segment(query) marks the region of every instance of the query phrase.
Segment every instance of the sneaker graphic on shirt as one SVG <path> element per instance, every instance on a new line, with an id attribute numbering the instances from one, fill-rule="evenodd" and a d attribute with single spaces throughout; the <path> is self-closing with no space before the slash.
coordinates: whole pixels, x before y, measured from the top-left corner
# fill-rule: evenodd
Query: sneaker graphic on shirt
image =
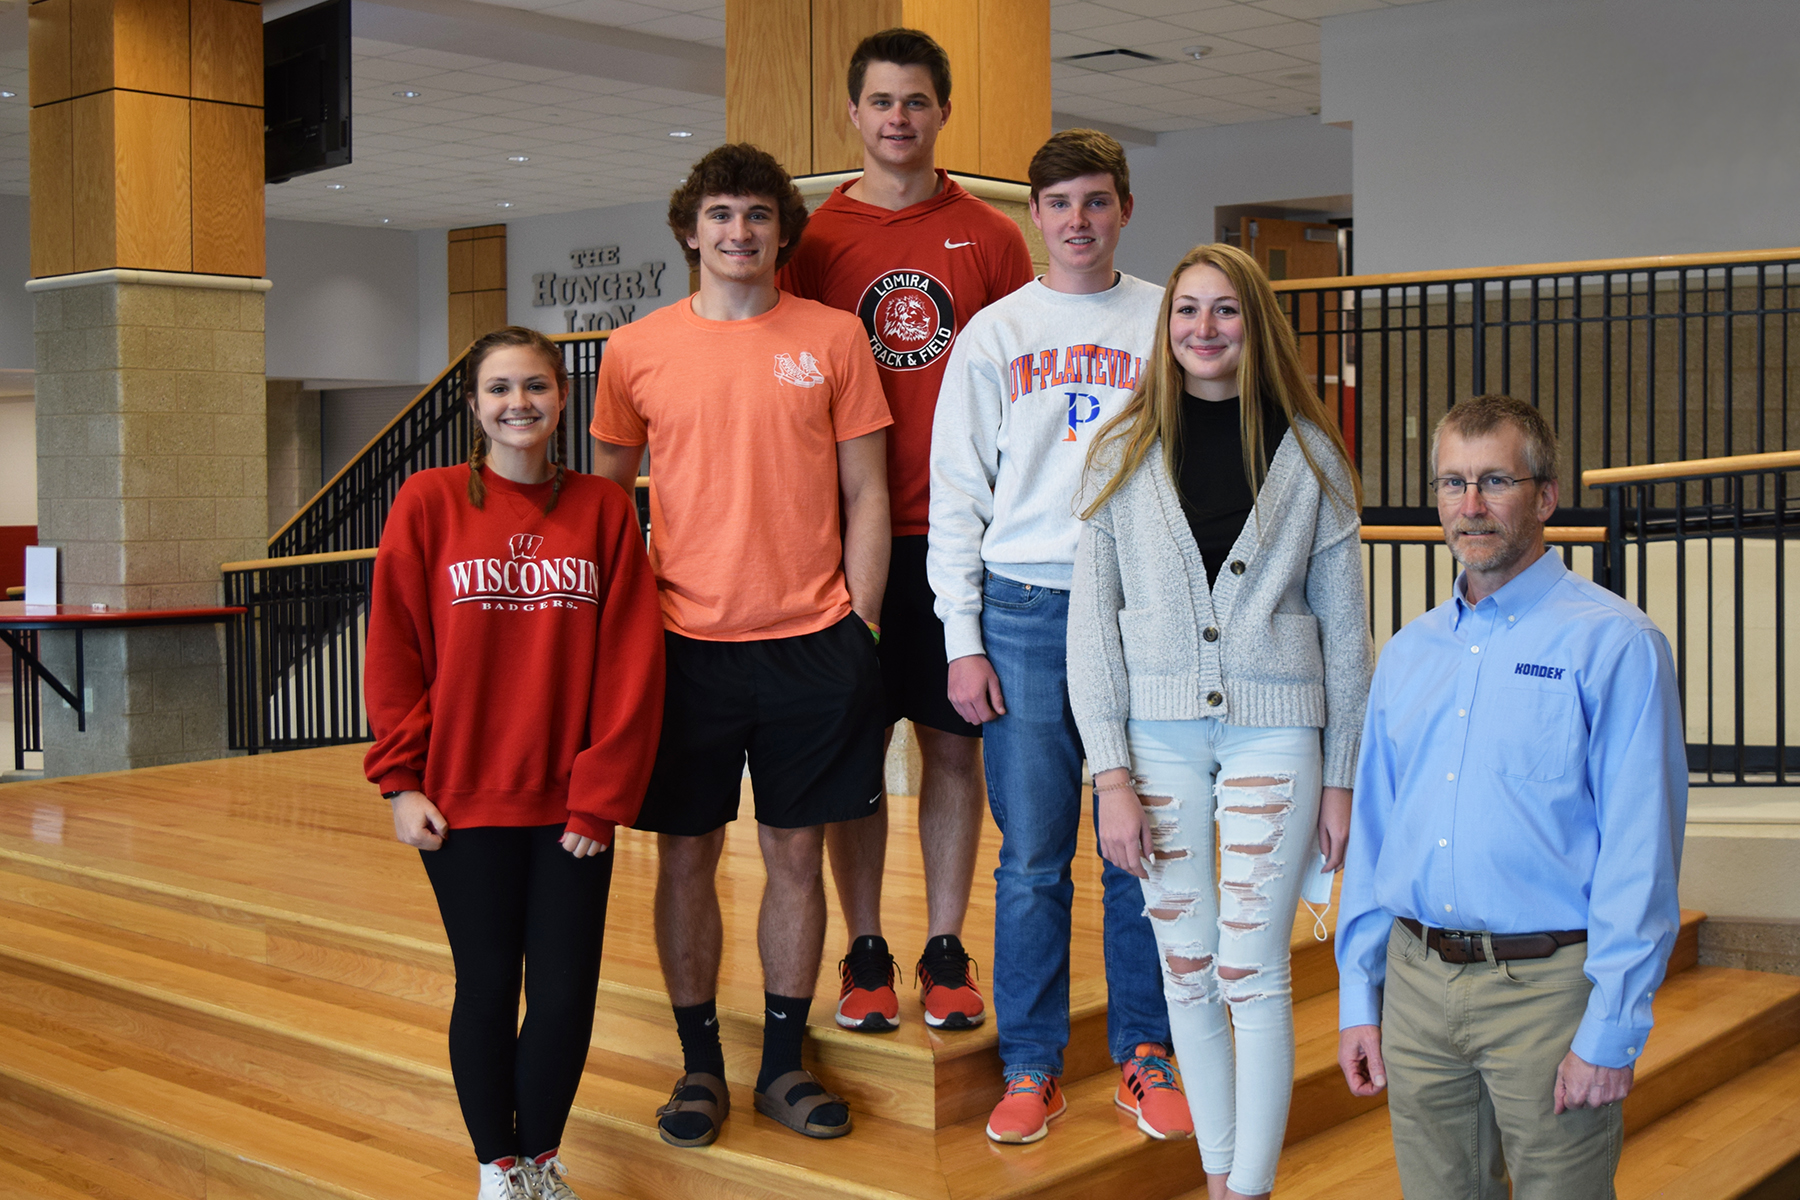
<path id="1" fill-rule="evenodd" d="M 799 387 L 810 388 L 824 382 L 824 376 L 810 352 L 802 350 L 797 363 L 789 354 L 781 353 L 776 355 L 774 361 L 774 374 L 778 382 Z"/>

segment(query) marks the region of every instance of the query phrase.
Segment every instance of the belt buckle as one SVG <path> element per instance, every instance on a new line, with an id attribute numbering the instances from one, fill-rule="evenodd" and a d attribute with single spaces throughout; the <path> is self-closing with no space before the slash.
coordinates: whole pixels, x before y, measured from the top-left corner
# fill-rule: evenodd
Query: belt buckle
<path id="1" fill-rule="evenodd" d="M 1439 931 L 1439 952 L 1441 960 L 1452 963 L 1464 964 L 1479 961 L 1476 955 L 1482 951 L 1481 936 L 1479 932 L 1445 929 Z M 1449 952 L 1454 948 L 1459 956 L 1453 959 Z"/>

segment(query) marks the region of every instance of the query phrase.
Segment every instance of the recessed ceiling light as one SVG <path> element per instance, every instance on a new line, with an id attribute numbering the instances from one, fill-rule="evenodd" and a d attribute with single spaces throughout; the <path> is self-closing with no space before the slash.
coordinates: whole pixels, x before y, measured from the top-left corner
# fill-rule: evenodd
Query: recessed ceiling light
<path id="1" fill-rule="evenodd" d="M 10 90 L 0 90 L 0 99 L 6 99 L 15 98 L 18 94 L 14 91 Z"/>
<path id="2" fill-rule="evenodd" d="M 325 185 L 326 189 L 329 190 L 338 191 L 345 190 L 346 185 L 339 183 L 330 183 Z"/>
<path id="3" fill-rule="evenodd" d="M 392 93 L 396 97 L 408 99 L 418 98 L 423 94 L 415 90 L 400 90 Z"/>
<path id="4" fill-rule="evenodd" d="M 1212 53 L 1213 47 L 1209 45 L 1195 45 L 1183 47 L 1182 53 L 1195 60 L 1204 58 Z"/>
<path id="5" fill-rule="evenodd" d="M 693 137 L 693 132 L 685 130 L 674 130 L 669 132 L 668 136 L 672 138 L 679 138 L 683 139 Z"/>
<path id="6" fill-rule="evenodd" d="M 511 155 L 507 156 L 507 161 L 512 163 L 519 164 L 525 163 L 530 161 L 530 156 L 520 154 L 518 155 Z"/>
<path id="7" fill-rule="evenodd" d="M 390 223 L 391 219 L 392 218 L 384 217 L 380 219 L 380 224 L 386 225 Z"/>
<path id="8" fill-rule="evenodd" d="M 496 202 L 495 207 L 504 209 L 513 207 L 513 202 L 507 201 Z"/>

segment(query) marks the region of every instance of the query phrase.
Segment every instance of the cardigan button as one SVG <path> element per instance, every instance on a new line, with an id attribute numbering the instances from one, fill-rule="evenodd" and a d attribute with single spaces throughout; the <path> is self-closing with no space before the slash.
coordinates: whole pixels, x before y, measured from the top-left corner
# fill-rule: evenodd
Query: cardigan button
<path id="1" fill-rule="evenodd" d="M 1241 560 L 1235 560 L 1230 563 L 1229 568 L 1234 575 L 1243 575 L 1246 570 L 1246 564 Z"/>
<path id="2" fill-rule="evenodd" d="M 1213 691 L 1207 695 L 1206 700 L 1208 705 L 1214 707 L 1220 706 L 1224 699 L 1223 694 L 1217 691 Z"/>
<path id="3" fill-rule="evenodd" d="M 1206 642 L 1216 642 L 1219 638 L 1219 630 L 1215 627 L 1207 627 L 1203 632 L 1203 637 Z"/>

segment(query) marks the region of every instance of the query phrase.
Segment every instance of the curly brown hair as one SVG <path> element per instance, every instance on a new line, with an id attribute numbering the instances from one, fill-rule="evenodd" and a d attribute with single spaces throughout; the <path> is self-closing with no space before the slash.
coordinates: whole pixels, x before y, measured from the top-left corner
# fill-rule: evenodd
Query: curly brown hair
<path id="1" fill-rule="evenodd" d="M 750 143 L 727 143 L 712 150 L 694 164 L 682 185 L 671 194 L 667 222 L 682 249 L 691 270 L 699 266 L 699 251 L 686 243 L 688 238 L 697 236 L 698 216 L 704 196 L 765 197 L 776 205 L 778 216 L 778 236 L 786 240 L 776 257 L 777 268 L 785 264 L 797 248 L 808 219 L 807 207 L 788 173 L 773 155 Z"/>

